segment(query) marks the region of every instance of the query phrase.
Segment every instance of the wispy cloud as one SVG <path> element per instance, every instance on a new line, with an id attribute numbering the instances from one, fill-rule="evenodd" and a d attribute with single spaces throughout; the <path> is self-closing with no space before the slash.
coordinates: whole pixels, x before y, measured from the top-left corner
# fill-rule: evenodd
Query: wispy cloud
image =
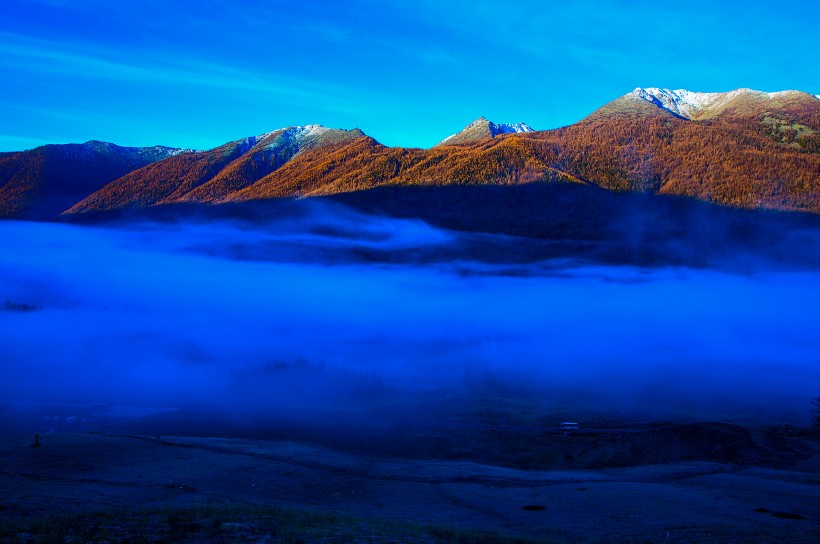
<path id="1" fill-rule="evenodd" d="M 55 141 L 41 138 L 34 138 L 22 135 L 14 134 L 6 134 L 0 133 L 0 149 L 5 150 L 23 150 L 30 149 L 51 143 Z"/>
<path id="2" fill-rule="evenodd" d="M 336 2 L 273 0 L 240 4 L 227 0 L 141 0 L 12 0 L 0 20 L 0 103 L 83 110 L 120 120 L 121 129 L 111 134 L 118 141 L 136 132 L 171 133 L 207 134 L 211 145 L 225 133 L 248 134 L 271 128 L 265 124 L 316 122 L 351 128 L 356 125 L 389 145 L 431 144 L 479 114 L 502 120 L 522 119 L 542 129 L 577 122 L 604 103 L 638 86 L 667 86 L 705 91 L 726 90 L 742 86 L 771 89 L 799 88 L 816 92 L 820 58 L 811 47 L 797 47 L 789 40 L 760 40 L 759 20 L 808 21 L 820 9 L 799 3 L 739 8 L 736 0 L 692 13 L 672 4 L 620 0 L 545 2 L 484 0 L 437 2 L 430 0 L 351 0 Z M 7 132 L 58 131 L 47 123 L 35 128 L 31 118 L 18 115 L 5 119 Z M 179 145 L 201 147 L 209 144 L 186 140 Z M 68 121 L 59 131 L 71 133 Z"/>
<path id="3" fill-rule="evenodd" d="M 592 78 L 597 74 L 623 75 L 628 78 L 637 70 L 649 71 L 662 77 L 682 70 L 688 74 L 702 70 L 708 71 L 730 59 L 748 57 L 749 42 L 737 39 L 737 32 L 721 32 L 728 26 L 737 25 L 734 21 L 726 19 L 721 8 L 697 13 L 697 23 L 700 33 L 693 38 L 689 15 L 682 14 L 679 5 L 651 2 L 628 2 L 608 0 L 602 2 L 570 1 L 552 4 L 525 1 L 512 3 L 489 0 L 472 1 L 469 8 L 454 7 L 453 2 L 442 3 L 431 0 L 400 1 L 393 4 L 407 19 L 429 28 L 433 40 L 456 41 L 484 51 L 522 56 L 547 72 L 569 68 L 572 75 L 583 69 L 592 70 Z M 713 27 L 714 32 L 702 31 Z"/>
<path id="4" fill-rule="evenodd" d="M 135 51 L 119 50 L 116 56 L 109 57 L 96 48 L 71 45 L 7 33 L 0 33 L 0 67 L 11 70 L 44 74 L 66 75 L 90 79 L 136 82 L 149 85 L 167 85 L 206 88 L 239 93 L 257 93 L 321 109 L 355 113 L 365 106 L 372 110 L 380 107 L 374 97 L 325 81 L 277 75 L 270 72 L 249 70 L 205 61 L 197 58 L 169 55 L 154 51 Z"/>

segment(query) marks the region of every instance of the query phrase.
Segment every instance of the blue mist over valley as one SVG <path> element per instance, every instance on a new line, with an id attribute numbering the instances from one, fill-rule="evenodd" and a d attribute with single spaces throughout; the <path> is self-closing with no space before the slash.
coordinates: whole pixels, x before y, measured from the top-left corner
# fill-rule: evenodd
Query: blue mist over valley
<path id="1" fill-rule="evenodd" d="M 704 267 L 611 265 L 566 258 L 521 262 L 491 262 L 460 250 L 478 235 L 436 228 L 424 222 L 367 215 L 340 205 L 305 204 L 306 213 L 255 224 L 232 220 L 117 223 L 89 226 L 54 223 L 0 222 L 5 247 L 0 259 L 0 356 L 0 397 L 10 403 L 129 406 L 150 413 L 187 408 L 283 416 L 313 410 L 342 414 L 358 412 L 374 398 L 416 398 L 423 403 L 453 395 L 492 394 L 533 397 L 547 407 L 570 415 L 577 409 L 655 420 L 711 420 L 807 423 L 810 400 L 819 383 L 820 340 L 815 333 L 820 296 L 818 273 L 813 269 L 758 266 L 749 271 Z M 481 235 L 481 242 L 513 247 L 524 239 L 500 235 Z"/>

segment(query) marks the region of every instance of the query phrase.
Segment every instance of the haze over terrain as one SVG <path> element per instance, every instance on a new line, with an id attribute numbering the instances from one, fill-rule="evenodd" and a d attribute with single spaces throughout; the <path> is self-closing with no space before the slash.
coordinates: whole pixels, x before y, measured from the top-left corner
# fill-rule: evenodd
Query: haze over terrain
<path id="1" fill-rule="evenodd" d="M 385 147 L 358 130 L 332 129 L 316 125 L 288 127 L 226 143 L 208 151 L 161 148 L 127 148 L 96 142 L 0 155 L 4 215 L 59 223 L 0 222 L 9 243 L 0 263 L 5 394 L 16 402 L 136 405 L 153 412 L 198 405 L 199 409 L 357 412 L 376 397 L 443 392 L 503 389 L 555 399 L 564 409 L 583 399 L 583 407 L 648 420 L 723 420 L 806 423 L 820 349 L 812 334 L 820 255 L 818 209 L 820 98 L 796 91 L 770 93 L 741 89 L 726 94 L 640 87 L 599 108 L 582 121 L 560 130 L 535 132 L 527 124 L 503 125 L 481 118 L 429 150 Z"/>
<path id="2" fill-rule="evenodd" d="M 817 269 L 771 270 L 763 266 L 748 274 L 706 269 L 598 265 L 581 261 L 491 262 L 475 257 L 475 244 L 519 245 L 524 239 L 441 230 L 418 221 L 369 216 L 329 203 L 308 204 L 261 225 L 227 220 L 92 226 L 0 222 L 6 249 L 0 256 L 0 299 L 10 302 L 0 314 L 0 343 L 4 363 L 0 371 L 0 397 L 13 402 L 134 405 L 156 410 L 194 405 L 227 410 L 292 410 L 320 408 L 344 412 L 383 392 L 464 391 L 486 387 L 535 392 L 546 402 L 574 397 L 598 409 L 650 419 L 717 419 L 805 423 L 818 376 L 816 364 L 820 343 L 814 332 L 819 304 Z"/>

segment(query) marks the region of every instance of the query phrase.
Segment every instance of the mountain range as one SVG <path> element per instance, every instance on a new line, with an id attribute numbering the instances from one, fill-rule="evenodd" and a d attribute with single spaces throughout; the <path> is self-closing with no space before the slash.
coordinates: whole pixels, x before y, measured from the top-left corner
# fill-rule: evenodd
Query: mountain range
<path id="1" fill-rule="evenodd" d="M 525 124 L 496 124 L 482 117 L 430 149 L 386 147 L 357 129 L 345 130 L 312 125 L 290 127 L 230 142 L 205 152 L 164 147 L 126 148 L 100 142 L 45 146 L 27 151 L 0 154 L 0 216 L 9 218 L 46 219 L 187 203 L 212 204 L 340 194 L 382 187 L 518 185 L 533 182 L 575 184 L 618 192 L 637 192 L 685 197 L 738 208 L 762 208 L 820 213 L 820 97 L 797 91 L 769 93 L 741 89 L 725 93 L 702 93 L 654 88 L 639 88 L 607 104 L 576 124 L 553 130 L 535 131 Z"/>

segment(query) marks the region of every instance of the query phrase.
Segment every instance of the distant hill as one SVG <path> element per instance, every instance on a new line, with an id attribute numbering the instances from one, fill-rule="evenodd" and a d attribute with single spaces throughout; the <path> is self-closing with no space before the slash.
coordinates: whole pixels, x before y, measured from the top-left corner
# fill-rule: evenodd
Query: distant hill
<path id="1" fill-rule="evenodd" d="M 4 153 L 0 154 L 0 218 L 52 219 L 58 214 L 115 179 L 133 170 L 162 159 L 184 153 L 184 150 L 160 146 L 146 147 L 122 147 L 109 143 L 97 141 L 91 141 L 81 144 L 48 145 L 25 151 Z"/>

